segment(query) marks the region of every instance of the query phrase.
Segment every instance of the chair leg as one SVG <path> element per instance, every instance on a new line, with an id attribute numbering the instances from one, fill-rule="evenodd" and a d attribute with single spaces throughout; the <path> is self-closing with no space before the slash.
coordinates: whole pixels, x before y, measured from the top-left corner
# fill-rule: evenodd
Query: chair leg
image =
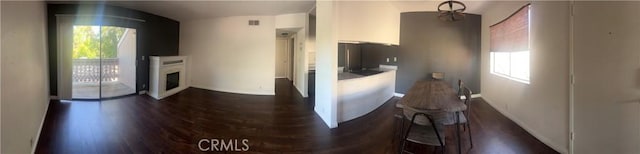
<path id="1" fill-rule="evenodd" d="M 460 154 L 461 154 L 461 145 L 460 136 L 460 132 L 459 128 L 460 122 L 459 112 L 455 112 L 456 116 L 455 114 L 456 122 L 456 131 L 455 129 L 456 133 L 457 147 L 457 153 Z"/>
<path id="2" fill-rule="evenodd" d="M 474 148 L 473 147 L 473 143 L 472 136 L 471 132 L 472 133 L 470 126 L 470 122 L 468 120 L 466 124 L 468 131 L 470 145 L 470 149 Z"/>
<path id="3" fill-rule="evenodd" d="M 400 128 L 401 128 L 399 132 L 397 137 L 402 139 L 402 134 L 403 134 L 405 130 L 404 131 L 405 127 L 405 121 L 404 116 L 402 119 Z M 406 139 L 407 138 L 403 138 L 405 140 L 400 141 L 400 145 L 398 145 L 402 147 L 399 147 L 399 153 L 403 153 L 404 149 L 404 146 Z"/>
<path id="4" fill-rule="evenodd" d="M 400 136 L 400 140 L 401 139 L 399 142 L 398 149 L 398 154 L 402 154 L 404 150 L 404 146 L 405 144 L 406 138 L 402 138 L 402 136 Z"/>
<path id="5" fill-rule="evenodd" d="M 468 112 L 465 114 L 466 111 L 461 112 L 464 114 L 462 115 L 467 115 L 468 113 Z M 464 131 L 465 133 L 466 129 L 463 125 L 463 133 Z M 467 118 L 466 116 L 467 120 L 466 118 L 468 124 L 469 121 L 468 116 Z"/>
<path id="6" fill-rule="evenodd" d="M 403 134 L 405 130 L 404 131 L 405 127 L 405 123 L 406 119 L 405 121 L 404 116 L 401 121 L 401 127 L 400 125 L 401 128 L 399 133 L 399 137 L 403 137 L 401 135 Z"/>
<path id="7" fill-rule="evenodd" d="M 442 151 L 443 151 L 444 154 L 444 142 L 442 138 L 441 140 L 441 137 L 437 128 L 437 126 L 432 118 L 433 117 L 429 117 L 431 116 L 425 114 L 425 117 L 426 115 L 428 119 L 432 126 L 435 131 L 435 132 L 440 144 L 443 149 Z"/>
<path id="8" fill-rule="evenodd" d="M 408 136 L 409 133 L 414 121 L 417 114 L 413 114 L 415 115 L 413 116 L 410 124 L 405 133 L 404 138 L 403 138 L 401 147 L 398 149 L 400 149 L 399 153 L 404 153 L 404 149 Z M 403 121 L 403 128 L 404 126 L 404 119 Z"/>

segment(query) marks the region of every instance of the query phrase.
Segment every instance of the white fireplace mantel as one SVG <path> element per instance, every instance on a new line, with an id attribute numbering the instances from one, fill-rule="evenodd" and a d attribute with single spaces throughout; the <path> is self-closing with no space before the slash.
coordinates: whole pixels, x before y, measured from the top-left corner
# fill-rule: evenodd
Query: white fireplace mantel
<path id="1" fill-rule="evenodd" d="M 150 78 L 149 95 L 156 99 L 161 99 L 174 94 L 187 88 L 186 82 L 186 72 L 187 56 L 150 56 Z M 167 74 L 179 73 L 177 74 L 178 81 L 178 86 L 171 89 L 167 89 L 167 84 L 171 85 L 167 82 Z"/>

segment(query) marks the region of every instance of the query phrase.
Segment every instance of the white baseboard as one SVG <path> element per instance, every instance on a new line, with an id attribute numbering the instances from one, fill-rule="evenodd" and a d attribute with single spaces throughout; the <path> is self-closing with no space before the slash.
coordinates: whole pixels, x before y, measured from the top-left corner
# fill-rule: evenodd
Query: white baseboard
<path id="1" fill-rule="evenodd" d="M 306 94 L 301 90 L 303 89 L 301 89 L 297 86 L 294 84 L 295 89 L 297 90 L 300 95 L 304 98 L 307 98 L 308 96 L 308 94 Z"/>
<path id="2" fill-rule="evenodd" d="M 550 147 L 560 153 L 566 154 L 568 153 L 567 149 L 552 143 L 551 140 L 550 140 L 534 130 L 519 119 L 505 111 L 504 112 L 502 108 L 499 108 L 495 105 L 491 103 L 491 101 L 485 98 L 482 99 L 495 109 L 500 113 L 508 118 L 512 121 L 514 122 L 526 131 L 542 142 L 546 145 Z"/>
<path id="3" fill-rule="evenodd" d="M 401 93 L 394 93 L 393 96 L 398 97 L 402 97 L 405 95 Z"/>
<path id="4" fill-rule="evenodd" d="M 51 100 L 59 100 L 59 97 L 54 95 L 52 95 L 48 98 Z"/>
<path id="5" fill-rule="evenodd" d="M 45 112 L 44 113 L 42 117 L 41 123 L 40 124 L 39 129 L 32 144 L 32 147 L 31 154 L 35 153 L 35 151 L 37 147 L 39 140 L 40 135 L 43 128 L 43 127 L 50 104 L 50 103 L 49 99 L 46 104 Z M 56 97 L 57 99 L 57 96 Z"/>

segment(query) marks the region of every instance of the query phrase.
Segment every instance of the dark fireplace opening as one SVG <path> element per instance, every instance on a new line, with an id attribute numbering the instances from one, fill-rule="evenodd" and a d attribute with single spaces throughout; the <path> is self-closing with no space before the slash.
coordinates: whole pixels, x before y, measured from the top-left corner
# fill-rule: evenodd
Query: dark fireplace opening
<path id="1" fill-rule="evenodd" d="M 177 88 L 179 85 L 179 72 L 174 72 L 176 73 L 171 73 L 167 74 L 166 79 L 166 91 L 168 91 L 172 89 Z"/>

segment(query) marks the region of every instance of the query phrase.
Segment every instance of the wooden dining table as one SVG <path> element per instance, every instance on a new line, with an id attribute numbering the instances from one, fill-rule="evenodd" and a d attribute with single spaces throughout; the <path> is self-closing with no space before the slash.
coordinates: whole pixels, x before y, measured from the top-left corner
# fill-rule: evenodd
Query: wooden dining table
<path id="1" fill-rule="evenodd" d="M 458 153 L 461 153 L 461 147 L 459 127 L 460 121 L 459 116 L 460 112 L 465 110 L 468 108 L 464 103 L 459 97 L 454 89 L 446 82 L 442 80 L 420 80 L 414 83 L 414 84 L 400 100 L 399 103 L 401 107 L 408 107 L 414 109 L 428 111 L 442 111 L 456 114 L 455 115 L 456 133 Z M 427 114 L 430 112 L 426 112 Z"/>

